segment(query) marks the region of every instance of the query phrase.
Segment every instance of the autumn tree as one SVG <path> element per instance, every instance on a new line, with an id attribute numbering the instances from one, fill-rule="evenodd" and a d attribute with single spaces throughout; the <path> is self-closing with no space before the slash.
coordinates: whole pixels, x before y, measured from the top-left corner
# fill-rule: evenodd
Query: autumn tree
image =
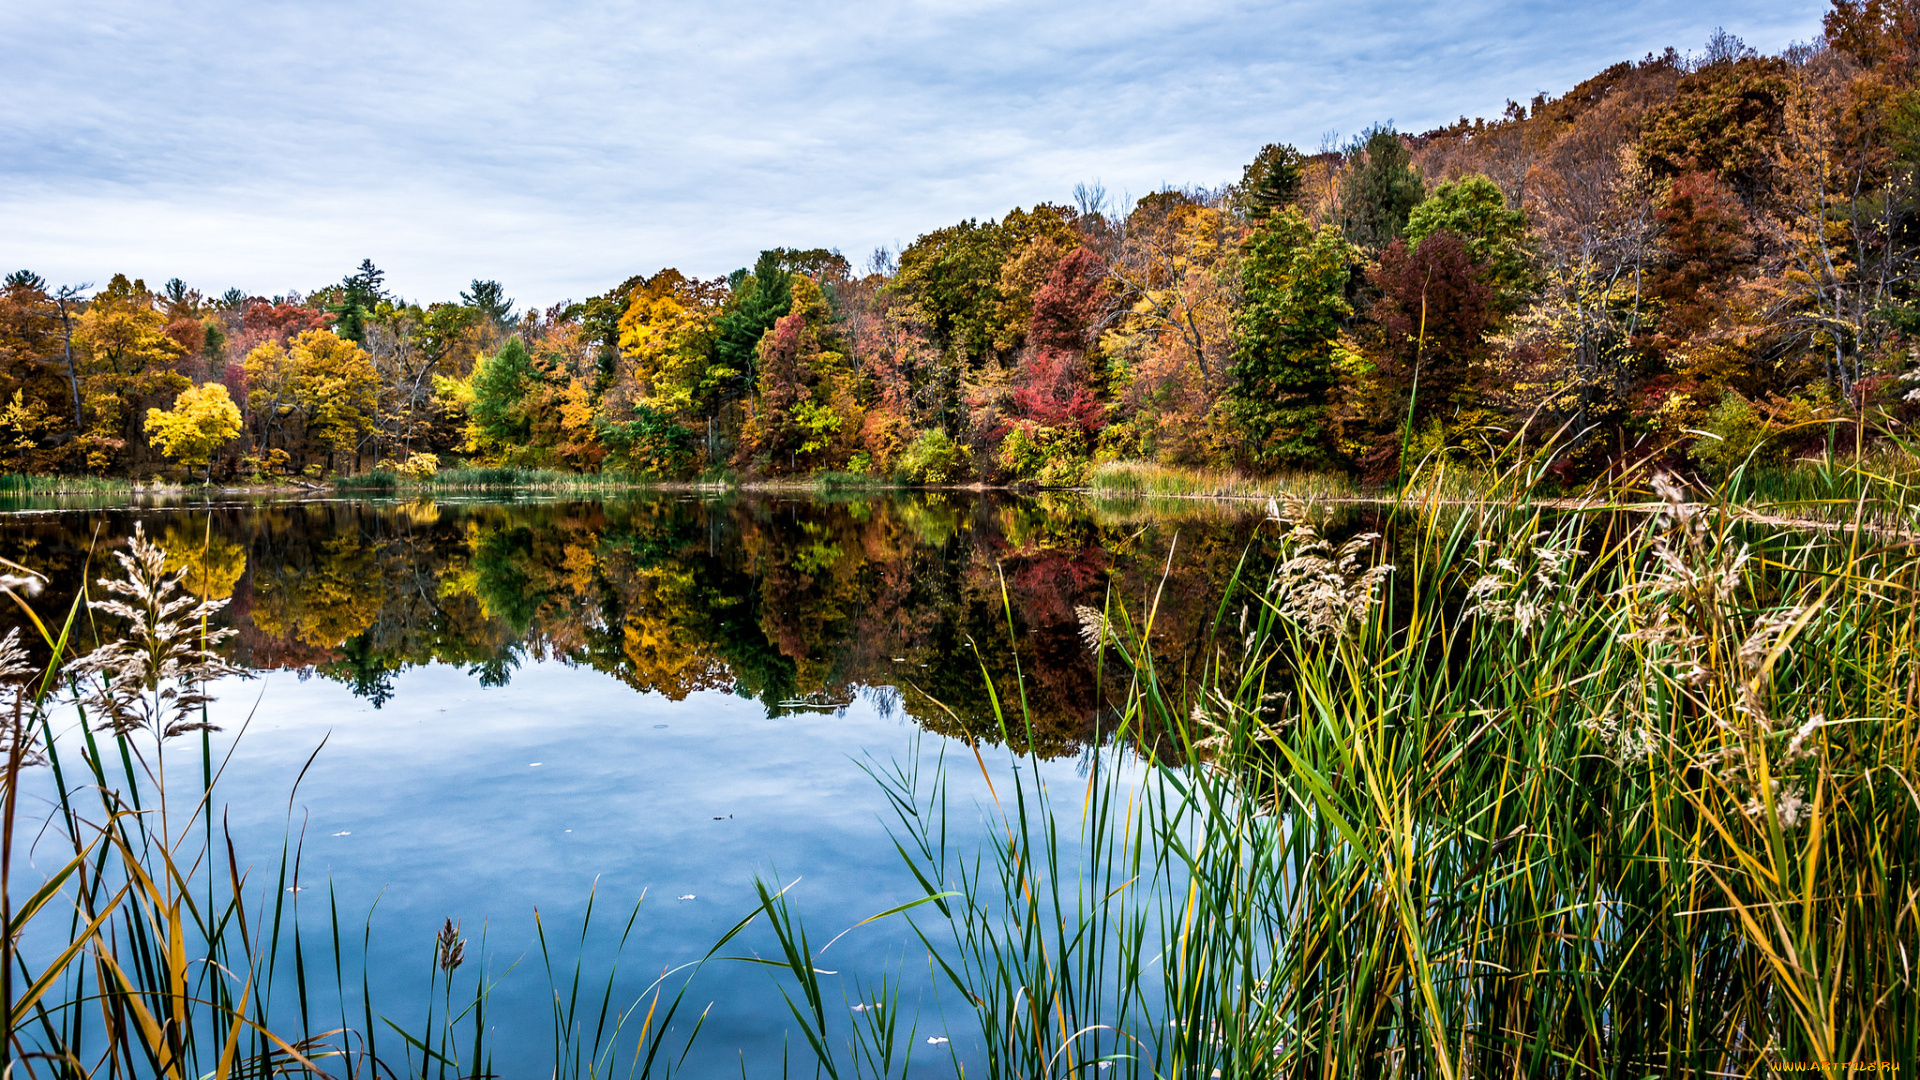
<path id="1" fill-rule="evenodd" d="M 998 222 L 970 220 L 920 236 L 900 254 L 899 267 L 888 288 L 915 305 L 932 345 L 969 372 L 993 361 L 1004 362 L 1024 341 L 1025 323 L 1031 312 L 1031 289 L 1038 286 L 1057 259 L 1080 244 L 1072 224 L 1078 212 L 1069 207 L 1041 203 L 1030 211 L 1016 208 Z"/>
<path id="2" fill-rule="evenodd" d="M 504 295 L 504 288 L 498 281 L 476 279 L 471 282 L 470 291 L 464 290 L 459 294 L 462 305 L 472 310 L 477 316 L 497 329 L 506 327 L 513 319 L 514 301 Z"/>
<path id="3" fill-rule="evenodd" d="M 57 333 L 59 338 L 58 358 L 66 377 L 73 424 L 68 434 L 77 434 L 84 425 L 78 366 L 74 344 L 75 321 L 83 308 L 90 283 L 62 286 L 49 291 L 44 280 L 29 271 L 17 271 L 6 276 L 6 287 L 10 310 L 17 315 L 40 315 L 47 321 L 50 333 Z"/>
<path id="4" fill-rule="evenodd" d="M 1671 179 L 1687 172 L 1708 171 L 1727 183 L 1749 207 L 1763 205 L 1770 196 L 1793 88 L 1791 71 L 1783 59 L 1742 56 L 1707 65 L 1681 78 L 1671 99 L 1649 112 L 1641 145 L 1642 158 L 1655 179 Z"/>
<path id="5" fill-rule="evenodd" d="M 1487 336 L 1496 321 L 1496 293 L 1492 268 L 1474 258 L 1465 239 L 1443 228 L 1424 237 L 1417 245 L 1396 239 L 1372 269 L 1369 279 L 1379 294 L 1373 314 L 1383 330 L 1383 347 L 1356 389 L 1373 439 L 1357 438 L 1360 466 L 1375 477 L 1392 475 L 1409 463 L 1398 462 L 1400 449 L 1417 437 L 1416 457 L 1429 450 L 1456 445 L 1475 409 L 1484 402 L 1484 363 L 1490 350 Z"/>
<path id="6" fill-rule="evenodd" d="M 239 409 L 229 396 L 226 387 L 219 383 L 206 383 L 181 391 L 171 409 L 150 408 L 146 415 L 145 430 L 150 440 L 167 456 L 187 468 L 204 467 L 206 481 L 211 483 L 212 453 L 239 435 L 243 428 Z"/>
<path id="7" fill-rule="evenodd" d="M 1857 74 L 1847 64 L 1816 61 L 1796 70 L 1792 94 L 1787 101 L 1778 160 L 1772 172 L 1772 197 L 1754 221 L 1762 249 L 1779 253 L 1787 271 L 1776 278 L 1787 327 L 1810 346 L 1802 375 L 1823 384 L 1842 400 L 1856 403 L 1863 383 L 1907 369 L 1906 344 L 1894 338 L 1895 320 L 1907 338 L 1919 327 L 1912 302 L 1917 228 L 1920 224 L 1920 139 L 1920 94 L 1886 82 L 1881 73 Z"/>
<path id="8" fill-rule="evenodd" d="M 633 292 L 618 323 L 620 362 L 612 394 L 616 405 L 642 404 L 683 420 L 712 416 L 734 368 L 722 374 L 714 370 L 719 329 L 717 322 L 729 299 L 724 280 L 702 281 L 670 268 L 658 272 Z"/>
<path id="9" fill-rule="evenodd" d="M 1127 415 L 1102 436 L 1109 452 L 1156 457 L 1177 464 L 1228 464 L 1236 452 L 1231 419 L 1219 407 L 1230 386 L 1236 312 L 1241 305 L 1243 228 L 1213 194 L 1163 191 L 1139 200 L 1122 224 L 1120 238 L 1106 267 L 1115 311 L 1099 342 L 1112 393 L 1122 400 Z"/>
<path id="10" fill-rule="evenodd" d="M 1737 275 L 1756 255 L 1749 219 L 1736 194 L 1713 173 L 1690 171 L 1672 182 L 1655 212 L 1660 256 L 1649 268 L 1647 293 L 1660 307 L 1658 345 L 1665 348 L 1684 347 L 1684 343 L 1709 330 L 1716 317 L 1724 312 L 1729 288 L 1737 283 Z"/>
<path id="11" fill-rule="evenodd" d="M 844 466 L 853 449 L 862 418 L 854 377 L 832 327 L 832 311 L 818 285 L 810 278 L 795 274 L 790 282 L 792 311 L 779 319 L 757 347 L 756 366 L 759 376 L 741 433 L 741 458 L 774 471 Z"/>
<path id="12" fill-rule="evenodd" d="M 1111 302 L 1104 266 L 1083 246 L 1059 259 L 1041 286 L 1034 290 L 1025 346 L 1000 398 L 989 400 L 977 395 L 973 402 L 975 430 L 994 425 L 981 449 L 994 451 L 994 461 L 1004 475 L 1055 485 L 1083 484 L 1098 433 L 1108 425 L 1109 411 L 1102 392 L 1106 380 L 1096 373 L 1098 336 Z"/>
<path id="13" fill-rule="evenodd" d="M 167 322 L 142 282 L 115 275 L 105 290 L 95 295 L 76 323 L 73 340 L 76 350 L 84 357 L 80 382 L 89 423 L 81 442 L 89 467 L 101 471 L 120 459 L 127 448 L 138 444 L 140 410 L 148 401 L 163 400 L 190 384 L 175 367 L 186 351 L 165 333 Z"/>
<path id="14" fill-rule="evenodd" d="M 1236 208 L 1253 219 L 1261 219 L 1292 203 L 1300 194 L 1307 166 L 1306 158 L 1291 144 L 1269 144 L 1244 168 L 1242 178 L 1234 190 L 1233 200 Z"/>
<path id="15" fill-rule="evenodd" d="M 242 358 L 259 345 L 271 341 L 284 345 L 305 331 L 324 328 L 329 321 L 326 313 L 304 305 L 277 298 L 273 300 L 255 297 L 247 299 L 240 310 L 239 331 L 231 340 L 231 349 Z"/>
<path id="16" fill-rule="evenodd" d="M 498 352 L 477 361 L 471 376 L 470 428 L 474 445 L 484 449 L 509 451 L 526 445 L 533 423 L 524 405 L 536 378 L 529 353 L 518 335 L 509 338 Z"/>
<path id="17" fill-rule="evenodd" d="M 1920 5 L 1911 0 L 1832 0 L 1831 8 L 1823 17 L 1824 37 L 1830 46 L 1847 54 L 1867 68 L 1888 68 L 1901 73 L 1910 72 L 1920 57 Z"/>
<path id="18" fill-rule="evenodd" d="M 1657 259 L 1658 228 L 1650 198 L 1655 181 L 1633 149 L 1649 112 L 1658 105 L 1675 74 L 1663 63 L 1641 69 L 1619 89 L 1583 106 L 1536 159 L 1528 176 L 1528 217 L 1539 264 L 1537 295 L 1512 316 L 1499 354 L 1489 403 L 1521 423 L 1533 423 L 1542 437 L 1559 431 L 1572 449 L 1560 460 L 1565 467 L 1584 470 L 1599 465 L 1613 426 L 1626 422 L 1645 358 L 1635 348 L 1653 316 L 1644 291 L 1648 271 Z"/>
<path id="19" fill-rule="evenodd" d="M 1439 184 L 1430 196 L 1411 210 L 1405 234 L 1410 246 L 1416 249 L 1427 236 L 1440 231 L 1448 231 L 1463 242 L 1468 256 L 1482 268 L 1483 281 L 1494 290 L 1495 301 L 1504 306 L 1518 303 L 1531 288 L 1530 245 L 1524 211 L 1510 208 L 1500 188 L 1484 175 L 1472 175 Z"/>
<path id="20" fill-rule="evenodd" d="M 1092 252 L 1083 247 L 1074 249 L 1054 264 L 1041 286 L 1033 292 L 1027 338 L 1029 347 L 1056 349 L 1084 353 L 1096 342 L 1106 316 L 1110 298 L 1106 285 L 1106 269 Z"/>
<path id="21" fill-rule="evenodd" d="M 64 455 L 60 433 L 67 429 L 68 388 L 57 359 L 65 342 L 56 299 L 38 275 L 23 271 L 9 274 L 0 290 L 0 403 L 0 468 L 18 472 L 45 472 L 59 465 Z"/>
<path id="22" fill-rule="evenodd" d="M 378 375 L 367 352 L 357 344 L 326 330 L 305 330 L 286 347 L 271 341 L 256 347 L 244 360 L 250 395 L 247 408 L 260 452 L 279 447 L 301 463 L 323 453 L 330 466 L 340 454 L 357 453 L 362 439 L 371 433 L 378 399 Z"/>
<path id="23" fill-rule="evenodd" d="M 578 321 L 567 314 L 565 307 L 555 306 L 536 319 L 527 317 L 522 322 L 537 379 L 525 406 L 532 421 L 531 443 L 538 448 L 545 463 L 581 470 L 598 468 L 608 454 L 595 389 L 605 375 L 598 361 L 597 348 Z"/>
<path id="24" fill-rule="evenodd" d="M 861 378 L 868 406 L 858 441 L 872 469 L 892 472 L 902 453 L 926 432 L 939 428 L 939 438 L 947 438 L 944 428 L 949 406 L 956 398 L 956 386 L 946 381 L 957 371 L 931 346 L 914 306 L 888 288 L 890 267 L 884 259 L 877 259 L 871 272 L 840 289 L 839 325 L 849 358 Z"/>

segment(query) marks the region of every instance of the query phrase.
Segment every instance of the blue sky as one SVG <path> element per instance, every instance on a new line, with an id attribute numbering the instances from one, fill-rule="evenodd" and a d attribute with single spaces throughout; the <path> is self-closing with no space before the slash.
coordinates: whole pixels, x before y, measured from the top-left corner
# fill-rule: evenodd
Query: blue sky
<path id="1" fill-rule="evenodd" d="M 1302 2 L 811 4 L 759 1 L 612 3 L 19 0 L 0 10 L 0 269 L 32 268 L 56 282 L 103 281 L 114 272 L 269 294 L 324 285 L 371 256 L 405 296 L 445 300 L 475 277 L 499 279 L 521 303 L 580 298 L 668 264 L 708 277 L 748 263 L 762 246 L 837 247 L 855 261 L 938 226 L 1048 200 L 1068 202 L 1075 183 L 1098 181 L 1116 195 L 1232 180 L 1263 143 L 1286 140 L 1308 148 L 1384 119 L 1417 131 L 1462 115 L 1497 115 L 1506 99 L 1561 92 L 1606 64 L 1670 46 L 1697 51 L 1720 25 L 1767 53 L 1816 35 L 1826 3 L 1813 0 L 1554 2 L 1503 0 Z"/>

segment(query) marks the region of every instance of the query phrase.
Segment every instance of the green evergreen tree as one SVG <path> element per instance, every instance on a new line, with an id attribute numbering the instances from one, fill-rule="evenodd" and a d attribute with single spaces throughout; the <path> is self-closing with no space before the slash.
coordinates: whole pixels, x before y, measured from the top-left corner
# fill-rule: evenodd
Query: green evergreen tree
<path id="1" fill-rule="evenodd" d="M 1368 249 L 1382 249 L 1404 233 L 1411 210 L 1426 196 L 1424 179 L 1411 160 L 1411 154 L 1402 137 L 1390 125 L 1373 127 L 1365 133 L 1349 154 L 1358 157 L 1342 185 L 1342 208 L 1348 239 Z"/>
<path id="2" fill-rule="evenodd" d="M 474 279 L 471 283 L 471 291 L 461 291 L 459 295 L 463 305 L 476 311 L 479 315 L 497 326 L 505 327 L 512 318 L 514 304 L 513 300 L 504 296 L 503 286 L 498 281 Z"/>
<path id="3" fill-rule="evenodd" d="M 375 266 L 370 259 L 363 259 L 359 268 L 343 279 L 339 299 L 327 309 L 334 315 L 334 328 L 337 335 L 364 345 L 366 321 L 385 294 L 383 285 L 384 273 Z"/>
<path id="4" fill-rule="evenodd" d="M 718 318 L 715 348 L 717 364 L 725 372 L 715 371 L 712 376 L 727 383 L 725 392 L 733 398 L 750 394 L 756 383 L 755 351 L 761 339 L 776 321 L 790 312 L 792 297 L 792 273 L 782 266 L 782 251 L 762 251 L 752 273 L 740 269 L 728 278 L 734 294 Z"/>
<path id="5" fill-rule="evenodd" d="M 1331 225 L 1314 232 L 1299 211 L 1289 208 L 1266 218 L 1248 240 L 1242 267 L 1245 303 L 1236 320 L 1231 407 L 1243 426 L 1250 459 L 1263 468 L 1308 466 L 1328 458 L 1327 402 L 1336 381 L 1334 358 L 1339 333 L 1354 310 L 1346 295 L 1357 253 Z"/>
<path id="6" fill-rule="evenodd" d="M 1250 217 L 1259 221 L 1291 203 L 1298 194 L 1302 182 L 1305 160 L 1295 147 L 1284 144 L 1268 144 L 1244 170 L 1242 179 L 1235 193 L 1235 202 Z"/>

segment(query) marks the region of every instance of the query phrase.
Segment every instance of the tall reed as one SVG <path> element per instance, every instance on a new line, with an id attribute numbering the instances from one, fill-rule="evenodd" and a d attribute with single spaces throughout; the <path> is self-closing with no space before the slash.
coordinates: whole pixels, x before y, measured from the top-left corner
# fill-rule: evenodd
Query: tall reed
<path id="1" fill-rule="evenodd" d="M 926 902 L 906 916 L 967 1026 L 943 1050 L 966 1074 L 993 1077 L 1547 1076 L 1754 1075 L 1792 1066 L 1835 1078 L 1862 1064 L 1916 1062 L 1920 736 L 1920 565 L 1910 547 L 1872 542 L 1867 532 L 1801 534 L 1743 523 L 1733 508 L 1657 476 L 1658 514 L 1549 514 L 1517 500 L 1465 509 L 1430 498 L 1387 538 L 1330 539 L 1298 500 L 1270 511 L 1284 554 L 1269 568 L 1247 565 L 1216 613 L 1211 658 L 1197 680 L 1161 672 L 1144 646 L 1154 615 L 1152 596 L 1083 614 L 1106 675 L 1128 690 L 1082 788 L 1051 791 L 1034 760 L 988 776 L 985 835 L 947 803 L 944 775 L 902 766 L 874 769 L 896 810 L 893 837 Z M 833 1023 L 800 1013 L 820 1066 L 832 1075 L 905 1075 L 871 1021 Z M 803 921 L 782 902 L 764 902 L 806 1001 L 820 999 Z M 995 689 L 1004 724 L 1023 723 L 1022 677 Z M 902 997 L 903 974 L 860 991 L 874 1005 Z"/>

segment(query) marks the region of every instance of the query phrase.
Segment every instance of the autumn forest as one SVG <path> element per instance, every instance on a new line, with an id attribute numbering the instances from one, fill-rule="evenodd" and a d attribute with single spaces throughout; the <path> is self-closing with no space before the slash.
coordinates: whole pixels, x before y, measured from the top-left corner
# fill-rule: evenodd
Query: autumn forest
<path id="1" fill-rule="evenodd" d="M 1435 454 L 1472 464 L 1515 444 L 1557 446 L 1553 475 L 1573 483 L 1646 458 L 1711 477 L 1871 438 L 1920 414 L 1916 240 L 1920 240 L 1920 18 L 1877 0 L 1836 0 L 1819 42 L 1767 57 L 1720 33 L 1699 54 L 1665 53 L 1615 65 L 1567 91 L 1414 135 L 1382 123 L 1343 143 L 1267 146 L 1226 186 L 1160 190 L 1120 206 L 1096 185 L 1079 185 L 1073 198 L 941 227 L 856 265 L 835 250 L 774 247 L 724 278 L 702 279 L 668 267 L 580 301 L 521 307 L 493 280 L 431 304 L 394 296 L 374 260 L 311 293 L 263 297 L 113 276 L 101 289 L 13 272 L 0 295 L 0 471 L 234 480 L 392 471 L 423 477 L 449 461 L 680 479 L 853 473 L 915 482 L 1082 484 L 1103 461 L 1135 461 L 1260 474 L 1322 469 L 1380 482 Z"/>

